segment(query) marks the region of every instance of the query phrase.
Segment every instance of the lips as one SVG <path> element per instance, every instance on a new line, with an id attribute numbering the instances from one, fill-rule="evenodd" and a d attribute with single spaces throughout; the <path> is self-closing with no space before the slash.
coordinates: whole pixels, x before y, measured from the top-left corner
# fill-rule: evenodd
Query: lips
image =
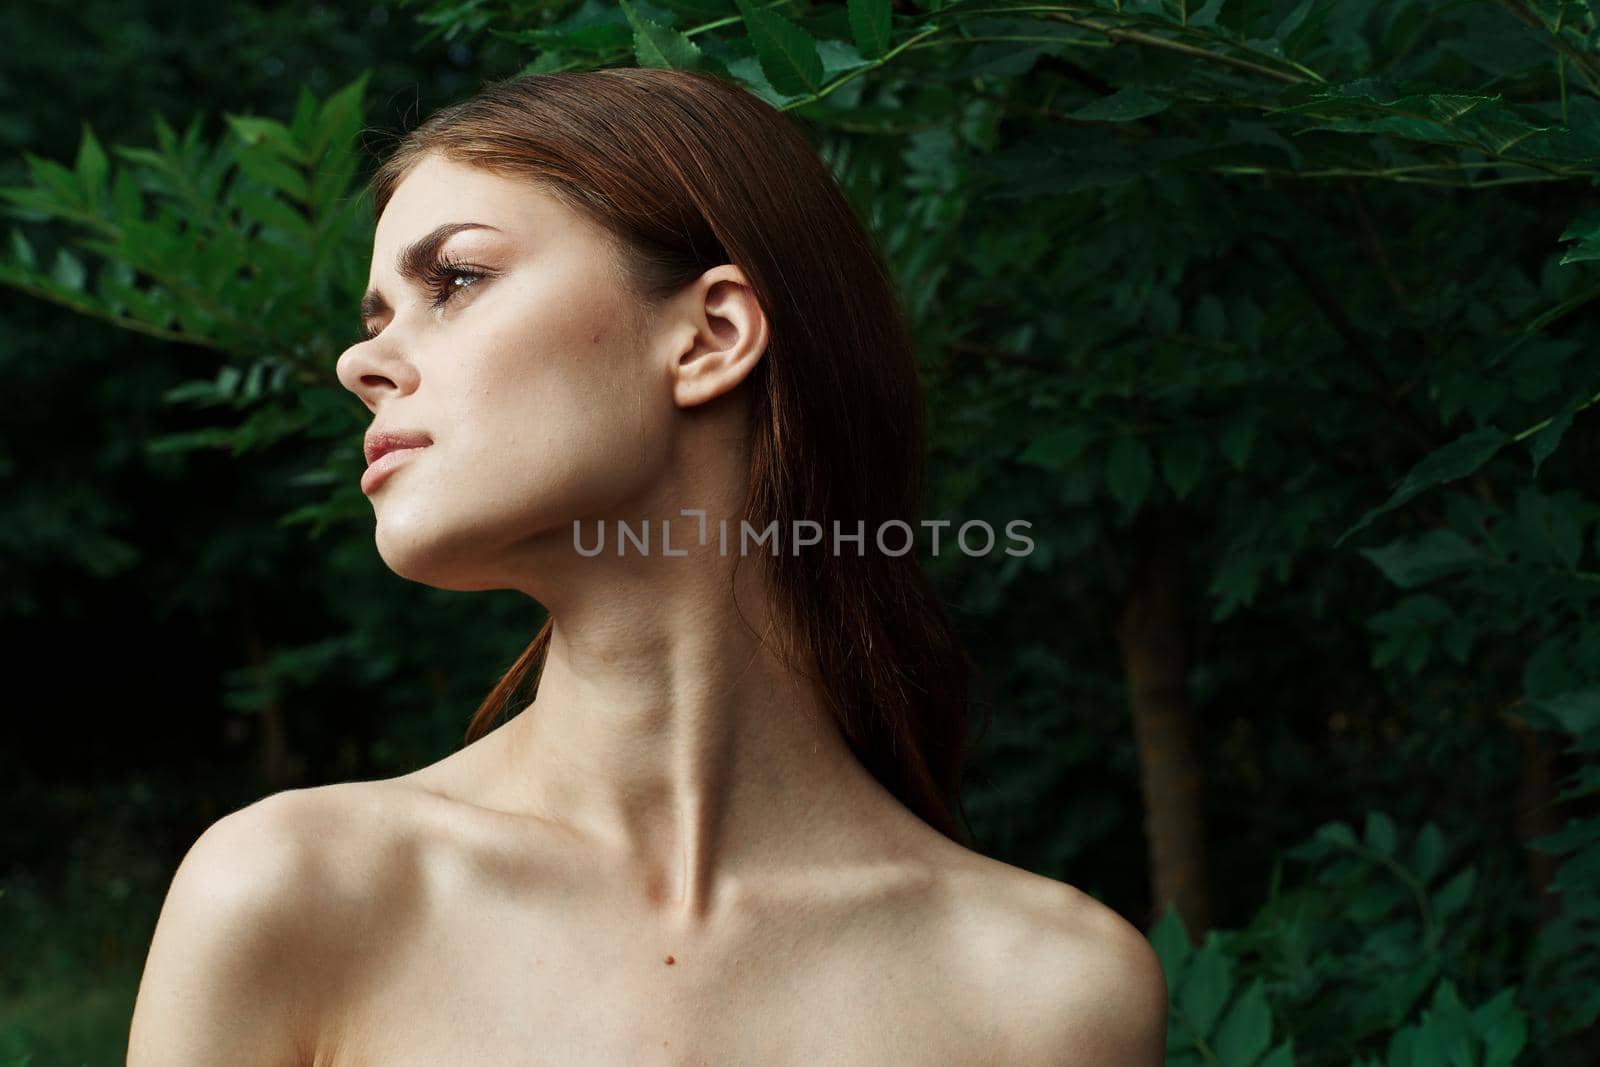
<path id="1" fill-rule="evenodd" d="M 396 450 L 423 447 L 432 443 L 431 438 L 426 433 L 411 431 L 374 431 L 367 434 L 364 441 L 364 451 L 366 462 L 370 465 L 386 453 Z"/>

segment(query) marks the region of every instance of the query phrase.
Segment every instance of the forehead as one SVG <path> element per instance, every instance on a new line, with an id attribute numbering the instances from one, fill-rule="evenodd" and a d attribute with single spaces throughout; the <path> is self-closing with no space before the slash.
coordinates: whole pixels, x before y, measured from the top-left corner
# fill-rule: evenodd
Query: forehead
<path id="1" fill-rule="evenodd" d="M 391 263 L 406 245 L 442 225 L 467 219 L 492 226 L 513 237 L 531 236 L 535 232 L 548 237 L 583 223 L 535 182 L 508 177 L 446 159 L 436 154 L 422 158 L 401 180 L 378 221 L 374 238 L 374 259 L 381 263 Z"/>

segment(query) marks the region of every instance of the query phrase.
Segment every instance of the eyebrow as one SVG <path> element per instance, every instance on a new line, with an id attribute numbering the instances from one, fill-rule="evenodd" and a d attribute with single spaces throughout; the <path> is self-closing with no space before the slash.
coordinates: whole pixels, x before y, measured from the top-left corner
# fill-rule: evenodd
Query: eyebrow
<path id="1" fill-rule="evenodd" d="M 402 278 L 415 283 L 420 282 L 428 265 L 433 260 L 444 241 L 457 232 L 470 229 L 485 229 L 499 231 L 497 227 L 477 222 L 456 222 L 443 224 L 404 248 L 397 258 L 397 270 Z M 368 319 L 392 310 L 387 300 L 376 288 L 371 288 L 362 296 L 359 306 L 360 323 L 363 330 Z"/>

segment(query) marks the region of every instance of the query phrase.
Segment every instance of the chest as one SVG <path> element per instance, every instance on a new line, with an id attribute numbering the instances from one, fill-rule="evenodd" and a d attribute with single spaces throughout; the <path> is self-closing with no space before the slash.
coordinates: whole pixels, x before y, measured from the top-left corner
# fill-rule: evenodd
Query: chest
<path id="1" fill-rule="evenodd" d="M 315 1067 L 482 1067 L 569 1067 L 601 1065 L 760 1065 L 764 1067 L 939 1065 L 999 1063 L 999 1024 L 983 1004 L 984 979 L 951 954 L 949 940 L 920 923 L 840 916 L 821 928 L 798 917 L 768 917 L 738 924 L 700 942 L 670 942 L 623 915 L 539 915 L 487 906 L 374 947 L 372 964 L 341 1006 Z"/>

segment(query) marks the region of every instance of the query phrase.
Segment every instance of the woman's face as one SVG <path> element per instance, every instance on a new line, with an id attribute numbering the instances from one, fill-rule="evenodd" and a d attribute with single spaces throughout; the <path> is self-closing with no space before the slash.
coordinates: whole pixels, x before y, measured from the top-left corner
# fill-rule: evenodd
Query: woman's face
<path id="1" fill-rule="evenodd" d="M 613 275 L 610 236 L 537 186 L 429 155 L 399 185 L 377 225 L 363 325 L 374 335 L 344 351 L 337 363 L 337 379 L 372 410 L 371 431 L 420 432 L 433 443 L 407 454 L 369 494 L 376 514 L 378 553 L 397 574 L 435 587 L 460 590 L 525 587 L 529 567 L 571 554 L 573 519 L 615 514 L 651 487 L 668 455 L 675 414 L 667 339 L 644 335 L 641 303 Z"/>

